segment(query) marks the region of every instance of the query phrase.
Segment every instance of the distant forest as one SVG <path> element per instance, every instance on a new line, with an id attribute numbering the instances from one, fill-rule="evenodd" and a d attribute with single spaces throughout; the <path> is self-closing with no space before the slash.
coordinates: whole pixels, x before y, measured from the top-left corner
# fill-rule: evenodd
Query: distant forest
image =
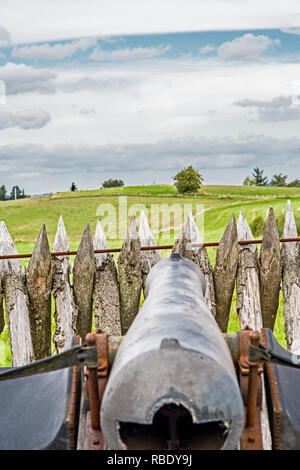
<path id="1" fill-rule="evenodd" d="M 8 193 L 6 188 L 5 185 L 1 185 L 3 186 L 0 186 L 0 201 L 9 200 L 20 199 L 29 197 L 30 196 L 26 195 L 24 189 L 22 189 L 18 186 L 17 185 L 13 186 L 10 192 L 11 193 Z"/>

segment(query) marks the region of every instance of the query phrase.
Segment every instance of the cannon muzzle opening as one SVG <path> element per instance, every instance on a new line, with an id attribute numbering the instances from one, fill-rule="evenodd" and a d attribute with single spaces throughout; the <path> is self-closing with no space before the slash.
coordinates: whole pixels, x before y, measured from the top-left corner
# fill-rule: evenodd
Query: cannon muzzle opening
<path id="1" fill-rule="evenodd" d="M 203 450 L 219 450 L 224 446 L 230 426 L 230 422 L 216 421 L 204 422 L 200 424 L 194 424 L 190 412 L 184 406 L 170 403 L 162 406 L 154 415 L 152 424 L 147 425 L 127 422 L 118 423 L 120 426 L 119 430 L 120 438 L 127 450 Z"/>

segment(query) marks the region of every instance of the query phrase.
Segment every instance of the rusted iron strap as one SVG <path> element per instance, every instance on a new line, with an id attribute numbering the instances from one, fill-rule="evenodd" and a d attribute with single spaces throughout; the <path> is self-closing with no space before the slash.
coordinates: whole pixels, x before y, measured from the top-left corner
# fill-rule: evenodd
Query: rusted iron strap
<path id="1" fill-rule="evenodd" d="M 86 380 L 87 388 L 90 404 L 90 410 L 87 415 L 86 424 L 85 441 L 84 448 L 87 450 L 103 450 L 107 448 L 103 438 L 100 425 L 100 408 L 102 399 L 108 379 L 109 366 L 108 355 L 108 335 L 99 330 L 96 334 L 91 334 L 87 335 L 86 339 L 96 344 L 98 357 L 98 363 L 97 368 L 86 368 Z"/>
<path id="2" fill-rule="evenodd" d="M 142 246 L 140 251 L 153 251 L 158 250 L 173 249 L 173 245 L 156 245 L 154 246 Z M 0 260 L 11 259 L 17 259 L 30 258 L 33 254 L 14 254 L 12 255 L 0 255 Z M 94 254 L 117 253 L 121 251 L 121 248 L 106 248 L 108 249 L 94 250 Z M 195 248 L 208 247 L 215 247 L 219 246 L 219 242 L 207 242 L 200 244 L 191 244 L 191 246 Z M 60 256 L 68 256 L 77 255 L 77 251 L 65 251 L 61 252 L 51 252 L 51 256 L 55 257 Z M 261 244 L 263 240 L 250 240 L 238 241 L 239 244 L 242 245 Z M 300 242 L 300 236 L 295 238 L 283 238 L 279 239 L 280 243 L 291 242 Z"/>
<path id="3" fill-rule="evenodd" d="M 70 450 L 76 450 L 76 444 L 75 440 L 76 436 L 76 406 L 78 398 L 77 393 L 78 373 L 79 373 L 77 365 L 73 369 L 72 383 L 71 390 L 71 396 L 67 422 L 68 422 L 69 432 L 69 446 Z M 81 340 L 80 335 L 76 336 L 75 345 L 79 345 Z"/>
<path id="4" fill-rule="evenodd" d="M 262 379 L 261 374 L 263 370 L 261 364 L 252 363 L 248 361 L 248 352 L 250 340 L 250 335 L 254 333 L 252 330 L 246 329 L 238 332 L 240 343 L 240 357 L 238 361 L 239 370 L 238 371 L 240 386 L 245 409 L 245 425 L 240 443 L 242 450 L 263 450 L 262 432 L 261 425 L 262 395 Z"/>
<path id="5" fill-rule="evenodd" d="M 96 348 L 85 345 L 78 345 L 60 353 L 20 367 L 15 367 L 3 372 L 0 372 L 0 380 L 8 380 L 31 376 L 54 371 L 78 365 L 82 365 L 97 366 L 98 362 L 97 352 Z"/>
<path id="6" fill-rule="evenodd" d="M 274 418 L 274 433 L 273 446 L 274 450 L 280 450 L 280 427 L 281 423 L 280 412 L 280 407 L 276 384 L 273 371 L 272 364 L 268 362 L 264 364 L 267 372 L 270 388 L 270 393 L 272 394 L 272 398 Z M 262 329 L 261 338 L 262 336 L 262 341 L 263 345 L 267 348 L 268 346 L 266 336 L 264 329 Z"/>
<path id="7" fill-rule="evenodd" d="M 84 444 L 84 450 L 107 450 L 107 446 L 102 433 L 101 429 L 94 429 L 92 426 L 91 418 L 91 414 L 88 410 L 86 417 L 85 439 Z"/>

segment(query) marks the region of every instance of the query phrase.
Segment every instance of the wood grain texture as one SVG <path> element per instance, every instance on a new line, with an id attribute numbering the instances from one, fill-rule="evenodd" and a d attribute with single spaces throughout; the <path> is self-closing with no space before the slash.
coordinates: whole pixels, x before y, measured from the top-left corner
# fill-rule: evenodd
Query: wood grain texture
<path id="1" fill-rule="evenodd" d="M 130 221 L 129 227 L 118 259 L 119 280 L 120 290 L 120 310 L 122 335 L 126 334 L 128 330 L 139 310 L 140 299 L 142 284 L 142 275 L 140 241 L 137 229 L 135 216 L 133 216 Z"/>
<path id="2" fill-rule="evenodd" d="M 228 323 L 231 304 L 235 283 L 238 261 L 239 248 L 237 232 L 237 226 L 234 214 L 228 224 L 217 249 L 215 266 L 214 271 L 214 281 L 216 304 L 216 320 L 222 332 L 227 332 Z"/>
<path id="3" fill-rule="evenodd" d="M 273 330 L 275 324 L 279 301 L 279 296 L 281 277 L 281 270 L 280 247 L 279 236 L 273 208 L 270 207 L 261 247 L 259 262 L 260 297 L 261 309 L 263 325 L 266 328 L 270 328 Z"/>
<path id="4" fill-rule="evenodd" d="M 205 300 L 211 312 L 216 316 L 216 307 L 214 286 L 213 271 L 207 252 L 205 247 L 193 247 L 192 244 L 204 244 L 193 216 L 190 212 L 183 225 L 182 230 L 177 239 L 173 247 L 173 252 L 177 252 L 188 259 L 194 262 L 200 269 L 204 275 L 206 283 Z"/>
<path id="5" fill-rule="evenodd" d="M 3 291 L 2 282 L 1 269 L 1 265 L 0 268 L 0 335 L 4 329 L 5 325 L 4 311 L 3 304 Z"/>
<path id="6" fill-rule="evenodd" d="M 73 270 L 73 279 L 74 299 L 78 312 L 76 326 L 77 333 L 84 339 L 87 333 L 91 332 L 92 327 L 93 305 L 93 293 L 95 269 L 95 259 L 93 241 L 89 224 L 86 224 L 74 263 Z"/>
<path id="7" fill-rule="evenodd" d="M 12 363 L 14 367 L 23 366 L 35 360 L 31 335 L 29 313 L 29 306 L 27 290 L 25 284 L 25 277 L 23 273 L 19 259 L 10 259 L 0 261 L 2 282 L 5 298 L 5 307 L 8 320 L 8 327 L 11 345 Z M 14 244 L 4 222 L 0 223 L 0 255 L 8 255 L 17 254 Z"/>
<path id="8" fill-rule="evenodd" d="M 151 268 L 158 262 L 162 259 L 161 255 L 159 250 L 148 250 L 146 251 L 141 251 L 141 264 L 143 283 L 143 289 L 145 288 L 145 284 L 147 276 Z M 139 237 L 141 246 L 156 246 L 156 242 L 152 233 L 146 216 L 142 210 L 141 212 L 139 230 Z"/>
<path id="9" fill-rule="evenodd" d="M 259 276 L 258 257 L 257 246 L 255 244 L 251 245 L 239 245 L 239 255 L 236 284 L 236 290 L 237 294 L 236 301 L 237 311 L 240 321 L 240 325 L 242 329 L 248 327 L 255 330 L 261 330 L 262 326 L 262 321 L 260 301 Z M 238 240 L 250 240 L 254 239 L 253 235 L 242 210 L 240 212 L 237 226 Z"/>
<path id="10" fill-rule="evenodd" d="M 70 268 L 69 256 L 56 256 L 52 258 L 53 274 L 53 283 L 52 287 L 55 300 L 55 315 L 54 313 L 56 327 L 55 330 L 55 334 L 53 339 L 58 353 L 61 352 L 67 348 L 71 341 L 72 337 L 76 335 L 77 309 L 73 297 L 70 284 Z M 64 223 L 62 216 L 60 216 L 54 242 L 53 249 L 54 252 L 58 252 L 69 251 L 70 247 Z"/>
<path id="11" fill-rule="evenodd" d="M 95 325 L 96 330 L 101 330 L 110 335 L 121 335 L 120 304 L 120 300 L 119 285 L 117 271 L 113 255 L 111 253 L 95 254 L 96 266 L 96 270 L 94 292 L 94 303 Z M 106 238 L 99 221 L 97 221 L 96 229 L 94 239 L 94 249 L 97 250 L 105 249 L 109 248 Z"/>
<path id="12" fill-rule="evenodd" d="M 26 279 L 29 301 L 29 310 L 32 341 L 36 360 L 38 360 L 51 355 L 51 298 L 52 276 L 52 262 L 45 224 L 41 230 L 26 272 Z"/>
<path id="13" fill-rule="evenodd" d="M 259 277 L 258 258 L 257 246 L 253 244 L 247 245 L 239 245 L 239 258 L 238 263 L 236 284 L 237 298 L 236 302 L 240 323 L 241 329 L 248 328 L 258 331 L 262 329 L 262 320 L 260 302 Z M 263 380 L 262 382 L 262 409 L 261 420 L 262 430 L 263 450 L 272 450 L 272 443 L 269 420 L 266 398 L 266 393 Z M 240 211 L 237 227 L 238 236 L 238 240 L 253 240 L 254 238 L 243 211 Z"/>
<path id="14" fill-rule="evenodd" d="M 282 291 L 284 303 L 284 318 L 287 346 L 288 350 L 299 351 L 300 339 L 300 242 L 287 242 L 282 244 L 281 251 L 282 277 Z M 284 238 L 291 238 L 298 237 L 297 228 L 291 204 L 291 201 L 287 201 L 285 221 L 283 235 Z"/>

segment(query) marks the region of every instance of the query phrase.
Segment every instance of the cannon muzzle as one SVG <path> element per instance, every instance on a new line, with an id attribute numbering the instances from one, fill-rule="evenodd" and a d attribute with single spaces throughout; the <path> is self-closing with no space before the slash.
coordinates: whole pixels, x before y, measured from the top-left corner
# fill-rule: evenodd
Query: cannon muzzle
<path id="1" fill-rule="evenodd" d="M 205 287 L 205 279 L 200 269 L 192 262 L 174 252 L 170 257 L 161 261 L 152 268 L 147 279 L 145 292 L 146 300 L 123 340 L 114 362 L 102 401 L 101 412 L 101 426 L 108 448 L 116 450 L 121 449 L 236 449 L 242 433 L 244 424 L 244 407 L 231 355 L 225 340 L 212 314 L 204 301 Z"/>

